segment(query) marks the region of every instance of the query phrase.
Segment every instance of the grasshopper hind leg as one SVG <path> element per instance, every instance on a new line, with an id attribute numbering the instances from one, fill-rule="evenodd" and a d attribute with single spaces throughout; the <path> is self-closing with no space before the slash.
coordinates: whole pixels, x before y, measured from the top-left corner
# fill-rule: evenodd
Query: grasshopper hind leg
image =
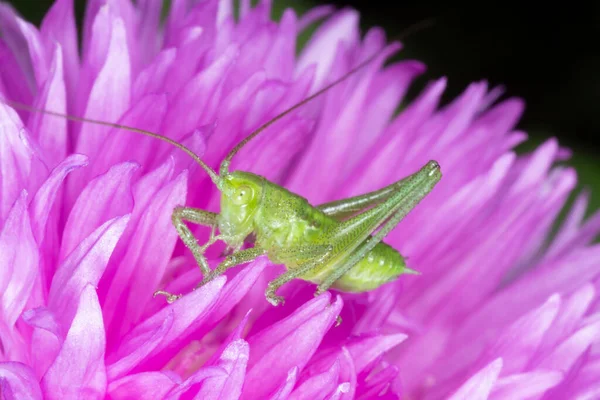
<path id="1" fill-rule="evenodd" d="M 324 281 L 318 286 L 315 296 L 318 296 L 326 291 L 339 279 L 352 268 L 364 259 L 367 254 L 373 250 L 389 232 L 393 230 L 406 215 L 432 190 L 434 185 L 441 179 L 440 165 L 434 161 L 430 161 L 418 172 L 414 174 L 410 180 L 406 180 L 407 185 L 401 185 L 395 196 L 391 196 L 388 200 L 378 207 L 392 211 L 386 217 L 381 227 L 376 233 L 356 247 L 354 251 L 328 275 Z M 412 269 L 402 268 L 404 273 L 416 273 Z M 391 274 L 389 278 L 393 278 L 395 274 Z M 380 271 L 372 271 L 377 274 Z M 402 260 L 401 264 L 405 264 Z"/>

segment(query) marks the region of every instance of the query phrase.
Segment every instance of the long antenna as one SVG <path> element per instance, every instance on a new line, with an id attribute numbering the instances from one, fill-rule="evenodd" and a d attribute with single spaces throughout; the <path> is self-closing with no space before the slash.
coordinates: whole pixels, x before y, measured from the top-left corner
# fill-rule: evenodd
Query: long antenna
<path id="1" fill-rule="evenodd" d="M 292 106 L 265 123 L 248 135 L 233 148 L 227 155 L 220 165 L 220 175 L 223 176 L 227 174 L 230 163 L 234 156 L 250 141 L 276 122 L 280 120 L 291 113 L 345 80 L 358 71 L 367 65 L 381 54 L 377 52 L 362 62 L 345 74 L 308 97 Z M 396 41 L 403 38 L 432 25 L 433 19 L 426 19 L 411 25 L 395 38 Z"/>
<path id="2" fill-rule="evenodd" d="M 133 127 L 125 125 L 87 118 L 73 116 L 49 110 L 33 107 L 26 104 L 1 98 L 0 97 L 0 102 L 4 103 L 15 109 L 51 115 L 64 118 L 71 121 L 80 122 L 91 123 L 114 128 L 126 130 L 133 132 L 142 134 L 168 143 L 180 149 L 186 153 L 204 169 L 210 177 L 213 182 L 218 185 L 221 179 L 211 168 L 200 159 L 200 157 L 187 147 L 165 136 L 156 133 Z"/>
<path id="3" fill-rule="evenodd" d="M 219 186 L 222 178 L 206 164 L 202 161 L 200 157 L 187 147 L 163 135 L 145 130 L 121 124 L 74 116 L 58 112 L 35 107 L 19 102 L 5 99 L 0 96 L 0 102 L 6 104 L 15 109 L 61 117 L 71 121 L 95 124 L 129 131 L 145 135 L 162 141 L 168 143 L 185 152 L 204 169 L 214 183 Z M 372 61 L 380 54 L 376 53 L 344 75 L 307 98 L 296 104 L 278 115 L 258 128 L 247 136 L 232 149 L 221 164 L 220 168 L 220 172 L 222 176 L 227 174 L 231 160 L 235 154 L 251 140 L 271 125 L 325 92 L 334 86 L 343 81 Z M 414 24 L 410 26 L 401 34 L 396 37 L 396 40 L 403 38 L 412 34 L 433 24 L 433 19 L 427 19 Z"/>

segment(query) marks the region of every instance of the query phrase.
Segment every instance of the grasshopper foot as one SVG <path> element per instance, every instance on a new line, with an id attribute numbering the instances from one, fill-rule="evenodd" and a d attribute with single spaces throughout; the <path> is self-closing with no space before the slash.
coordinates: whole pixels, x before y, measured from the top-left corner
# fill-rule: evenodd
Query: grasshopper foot
<path id="1" fill-rule="evenodd" d="M 177 295 L 161 290 L 157 290 L 159 291 L 154 292 L 153 297 L 156 297 L 157 295 L 161 295 L 165 296 L 168 303 L 170 304 L 177 300 L 183 296 L 182 294 Z"/>
<path id="2" fill-rule="evenodd" d="M 266 297 L 267 301 L 274 306 L 282 305 L 283 306 L 285 302 L 285 300 L 283 297 L 272 294 L 267 294 Z"/>
<path id="3" fill-rule="evenodd" d="M 285 301 L 284 297 L 278 296 L 274 293 L 277 289 L 277 287 L 276 287 L 270 283 L 267 285 L 267 289 L 265 293 L 266 299 L 268 302 L 274 306 L 278 306 L 279 304 L 284 305 Z"/>

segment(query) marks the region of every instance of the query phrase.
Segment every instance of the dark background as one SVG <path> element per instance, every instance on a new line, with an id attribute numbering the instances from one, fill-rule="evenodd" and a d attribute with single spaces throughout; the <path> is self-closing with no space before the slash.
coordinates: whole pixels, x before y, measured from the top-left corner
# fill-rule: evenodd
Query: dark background
<path id="1" fill-rule="evenodd" d="M 378 25 L 384 27 L 390 38 L 423 19 L 433 19 L 433 25 L 407 38 L 402 56 L 421 60 L 427 64 L 428 72 L 418 82 L 410 93 L 414 96 L 427 81 L 442 76 L 447 76 L 449 81 L 446 99 L 457 96 L 471 81 L 486 79 L 493 85 L 502 84 L 506 89 L 506 96 L 517 96 L 526 99 L 527 107 L 519 127 L 530 134 L 531 140 L 519 150 L 531 150 L 547 137 L 556 136 L 565 145 L 574 149 L 574 157 L 569 163 L 577 168 L 582 186 L 590 186 L 593 190 L 592 201 L 594 209 L 600 207 L 600 159 L 597 155 L 600 148 L 600 121 L 597 110 L 600 105 L 600 3 L 561 2 L 559 7 L 553 7 L 546 3 L 540 7 L 513 5 L 503 2 L 498 6 L 486 1 L 475 8 L 468 2 L 395 2 L 347 0 L 273 0 L 278 15 L 284 7 L 292 6 L 300 12 L 317 4 L 333 4 L 338 7 L 351 6 L 361 11 L 363 28 Z M 12 4 L 29 20 L 37 25 L 52 3 L 48 0 L 12 0 Z M 85 1 L 75 0 L 77 15 L 82 17 Z"/>

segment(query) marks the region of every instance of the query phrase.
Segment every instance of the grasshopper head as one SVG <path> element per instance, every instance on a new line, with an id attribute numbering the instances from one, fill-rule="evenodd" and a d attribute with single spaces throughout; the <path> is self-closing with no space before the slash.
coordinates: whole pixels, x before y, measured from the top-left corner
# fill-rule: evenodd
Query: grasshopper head
<path id="1" fill-rule="evenodd" d="M 258 209 L 262 195 L 263 185 L 263 178 L 250 173 L 238 171 L 235 171 L 226 175 L 222 180 L 220 186 L 221 194 L 221 208 L 219 216 L 219 229 L 222 234 L 229 237 L 228 244 L 234 247 L 242 244 L 245 238 L 253 231 L 254 225 L 254 217 Z"/>

